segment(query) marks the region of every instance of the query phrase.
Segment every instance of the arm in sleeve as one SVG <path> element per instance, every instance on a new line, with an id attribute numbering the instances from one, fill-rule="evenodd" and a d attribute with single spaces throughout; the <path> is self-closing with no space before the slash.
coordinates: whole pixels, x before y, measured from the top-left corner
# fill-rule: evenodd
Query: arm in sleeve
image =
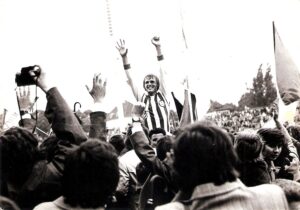
<path id="1" fill-rule="evenodd" d="M 80 124 L 73 113 L 68 106 L 65 100 L 61 95 L 57 89 L 58 88 L 51 88 L 46 94 L 47 100 L 47 104 L 45 114 L 50 124 L 52 124 L 52 128 L 54 132 L 58 138 L 63 140 L 67 140 L 73 143 L 79 144 L 87 139 L 87 138 Z"/>

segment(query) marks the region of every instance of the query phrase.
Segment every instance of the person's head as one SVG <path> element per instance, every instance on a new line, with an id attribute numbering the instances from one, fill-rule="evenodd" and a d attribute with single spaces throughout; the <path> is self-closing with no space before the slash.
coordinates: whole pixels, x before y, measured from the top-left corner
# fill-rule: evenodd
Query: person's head
<path id="1" fill-rule="evenodd" d="M 160 83 L 158 77 L 152 74 L 147 74 L 149 75 L 146 75 L 143 82 L 143 86 L 146 92 L 148 92 L 149 95 L 152 95 L 157 92 L 160 86 Z"/>
<path id="2" fill-rule="evenodd" d="M 253 132 L 242 132 L 244 133 L 239 133 L 236 137 L 235 149 L 238 155 L 239 159 L 243 162 L 251 161 L 259 157 L 262 149 L 262 143 L 261 139 L 259 135 Z"/>
<path id="3" fill-rule="evenodd" d="M 43 159 L 45 159 L 50 162 L 53 159 L 56 152 L 58 148 L 57 144 L 58 144 L 59 139 L 54 135 L 47 137 L 39 146 L 39 150 L 40 154 L 41 155 Z"/>
<path id="4" fill-rule="evenodd" d="M 37 138 L 33 134 L 27 130 L 19 127 L 13 127 L 8 130 L 0 137 L 1 165 L 1 171 L 3 175 L 7 178 L 8 182 L 16 186 L 22 186 L 25 182 L 29 176 L 31 172 L 34 165 L 38 158 L 38 149 L 37 151 L 38 142 Z"/>
<path id="5" fill-rule="evenodd" d="M 213 183 L 217 185 L 236 180 L 238 173 L 236 168 L 237 166 L 238 158 L 233 148 L 229 135 L 220 128 L 212 124 L 197 122 L 186 127 L 176 138 L 174 146 L 174 164 L 173 164 L 178 180 L 178 185 L 181 190 L 188 191 L 192 190 L 197 185 L 208 183 Z"/>
<path id="6" fill-rule="evenodd" d="M 279 130 L 275 128 L 262 128 L 257 131 L 258 135 L 262 138 L 263 145 L 262 154 L 264 159 L 268 161 L 272 161 L 277 159 L 281 153 L 282 151 L 282 149 L 285 143 L 285 138 L 283 133 Z"/>
<path id="7" fill-rule="evenodd" d="M 174 138 L 171 136 L 165 136 L 161 138 L 157 141 L 156 151 L 157 153 L 157 157 L 161 160 L 163 161 L 167 156 L 167 154 L 169 151 L 170 153 L 174 143 Z"/>
<path id="8" fill-rule="evenodd" d="M 125 145 L 124 135 L 116 134 L 118 135 L 114 135 L 109 139 L 109 143 L 113 145 L 119 155 L 120 153 L 123 149 L 124 149 Z"/>
<path id="9" fill-rule="evenodd" d="M 62 180 L 62 194 L 64 197 L 66 203 L 72 206 L 79 206 L 83 208 L 92 208 L 103 207 L 116 188 L 119 180 L 118 156 L 113 146 L 106 142 L 93 139 L 90 139 L 83 143 L 75 150 L 66 157 L 64 170 Z"/>
<path id="10" fill-rule="evenodd" d="M 136 167 L 136 173 L 137 181 L 142 185 L 144 184 L 151 172 L 151 168 L 147 167 L 143 162 L 140 162 Z"/>
<path id="11" fill-rule="evenodd" d="M 290 125 L 292 126 L 288 126 L 287 129 L 289 133 L 292 137 L 298 141 L 300 141 L 300 126 L 298 125 Z"/>
<path id="12" fill-rule="evenodd" d="M 290 209 L 295 210 L 300 208 L 300 183 L 298 182 L 286 179 L 276 179 L 274 182 L 274 183 L 282 188 L 284 192 L 286 197 L 289 204 Z"/>
<path id="13" fill-rule="evenodd" d="M 151 130 L 150 129 L 149 135 L 151 143 L 152 146 L 155 147 L 156 147 L 157 143 L 158 140 L 163 137 L 166 136 L 166 131 L 162 128 L 156 128 Z"/>

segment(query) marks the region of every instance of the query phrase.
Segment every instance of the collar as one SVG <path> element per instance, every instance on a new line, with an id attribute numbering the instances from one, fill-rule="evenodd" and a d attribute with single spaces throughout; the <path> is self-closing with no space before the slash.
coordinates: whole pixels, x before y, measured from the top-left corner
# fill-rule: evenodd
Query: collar
<path id="1" fill-rule="evenodd" d="M 68 204 L 67 205 L 64 201 L 64 197 L 62 196 L 53 201 L 54 205 L 55 205 L 60 208 L 66 210 L 72 209 L 73 210 L 92 210 L 92 208 L 85 208 L 77 207 L 73 207 Z M 105 210 L 104 207 L 100 207 L 98 208 L 93 208 L 93 210 Z"/>
<path id="2" fill-rule="evenodd" d="M 201 198 L 213 196 L 217 196 L 217 195 L 226 193 L 234 190 L 240 188 L 246 188 L 246 186 L 238 179 L 235 181 L 231 182 L 227 182 L 221 185 L 215 185 L 214 183 L 210 183 L 199 185 L 195 187 L 190 199 L 186 200 L 186 202 L 187 202 Z"/>
<path id="3" fill-rule="evenodd" d="M 157 93 L 161 93 L 162 92 L 158 89 L 154 95 L 153 95 L 154 97 Z M 144 94 L 146 95 L 144 96 L 150 96 L 146 90 Z"/>

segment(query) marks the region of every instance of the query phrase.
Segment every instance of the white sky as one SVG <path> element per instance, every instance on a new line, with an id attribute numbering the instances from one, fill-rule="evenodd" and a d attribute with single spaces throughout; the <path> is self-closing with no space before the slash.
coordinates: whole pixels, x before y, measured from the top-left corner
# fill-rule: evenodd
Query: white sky
<path id="1" fill-rule="evenodd" d="M 85 84 L 91 85 L 93 74 L 98 71 L 106 74 L 108 78 L 108 98 L 113 107 L 122 99 L 128 98 L 133 101 L 129 87 L 125 83 L 126 78 L 119 55 L 115 47 L 115 41 L 120 38 L 124 38 L 129 49 L 129 57 L 132 69 L 142 89 L 142 79 L 145 74 L 153 71 L 157 72 L 155 50 L 150 41 L 154 35 L 160 35 L 168 74 L 171 82 L 171 89 L 178 90 L 185 75 L 189 76 L 191 88 L 197 95 L 198 110 L 200 114 L 207 110 L 209 103 L 209 99 L 216 100 L 222 103 L 232 102 L 236 104 L 241 96 L 246 90 L 246 83 L 250 86 L 260 64 L 273 64 L 272 20 L 278 21 L 278 28 L 282 35 L 287 37 L 288 43 L 296 62 L 300 62 L 299 56 L 300 42 L 294 42 L 299 38 L 298 33 L 293 33 L 300 22 L 300 0 L 218 0 L 204 1 L 182 0 L 151 0 L 146 1 L 132 0 L 110 0 L 112 17 L 113 37 L 109 37 L 106 8 L 106 0 L 0 0 L 0 112 L 5 108 L 10 111 L 17 110 L 17 104 L 14 90 L 16 86 L 14 82 L 15 73 L 20 71 L 21 67 L 38 64 L 47 72 L 49 77 L 55 82 L 71 107 L 78 100 L 83 105 L 82 110 L 88 109 L 91 99 L 85 88 Z M 41 110 L 45 108 L 45 96 L 39 91 L 40 98 L 38 104 Z M 188 46 L 186 51 L 181 32 L 182 24 L 184 28 Z"/>

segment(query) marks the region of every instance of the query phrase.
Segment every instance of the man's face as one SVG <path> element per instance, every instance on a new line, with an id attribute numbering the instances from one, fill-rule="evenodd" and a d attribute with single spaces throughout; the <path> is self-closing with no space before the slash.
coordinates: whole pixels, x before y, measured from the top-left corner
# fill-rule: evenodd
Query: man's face
<path id="1" fill-rule="evenodd" d="M 272 145 L 272 146 L 267 144 L 266 143 L 262 152 L 264 159 L 272 161 L 276 159 L 277 159 L 280 154 L 282 150 L 282 145 Z"/>
<path id="2" fill-rule="evenodd" d="M 153 95 L 157 90 L 158 89 L 158 85 L 155 78 L 152 76 L 148 76 L 145 78 L 144 87 L 146 91 L 147 91 L 149 95 Z"/>
<path id="3" fill-rule="evenodd" d="M 165 136 L 161 133 L 157 133 L 159 134 L 153 134 L 151 137 L 151 145 L 154 147 L 158 146 L 157 145 L 157 141 L 161 138 Z"/>

